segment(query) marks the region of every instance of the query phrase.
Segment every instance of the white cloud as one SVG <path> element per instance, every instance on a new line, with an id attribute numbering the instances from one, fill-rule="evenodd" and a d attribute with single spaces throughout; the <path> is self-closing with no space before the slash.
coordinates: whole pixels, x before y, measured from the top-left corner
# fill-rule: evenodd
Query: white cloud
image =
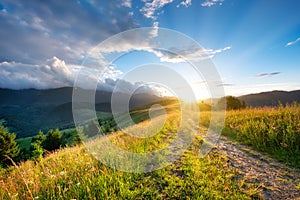
<path id="1" fill-rule="evenodd" d="M 86 51 L 105 39 L 117 33 L 134 28 L 138 26 L 134 20 L 126 7 L 132 6 L 132 0 L 117 0 L 101 1 L 89 0 L 90 6 L 86 7 L 86 5 L 76 1 L 63 1 L 58 4 L 52 1 L 31 1 L 25 2 L 21 0 L 15 0 L 13 1 L 4 1 L 0 7 L 9 8 L 5 12 L 0 8 L 0 27 L 6 27 L 1 29 L 0 46 L 1 51 L 0 58 L 0 62 L 5 61 L 13 61 L 21 63 L 41 64 L 47 59 L 57 55 L 68 63 L 75 63 L 79 64 L 82 61 L 80 56 L 86 53 Z"/>
<path id="2" fill-rule="evenodd" d="M 201 4 L 202 7 L 210 7 L 218 4 L 221 5 L 222 5 L 224 0 L 208 0 L 202 3 Z"/>
<path id="3" fill-rule="evenodd" d="M 144 14 L 145 17 L 153 19 L 156 19 L 156 17 L 155 15 L 157 10 L 163 7 L 168 4 L 173 2 L 173 0 L 154 0 L 151 2 L 145 2 L 145 3 L 144 7 L 139 10 Z"/>
<path id="4" fill-rule="evenodd" d="M 84 68 L 82 66 L 74 65 L 69 65 L 65 63 L 66 62 L 56 57 L 52 57 L 54 58 L 49 59 L 43 64 L 37 65 L 31 64 L 27 64 L 15 62 L 4 62 L 0 63 L 0 88 L 21 89 L 26 89 L 31 88 L 42 89 L 64 87 L 69 86 L 73 86 L 74 81 L 76 76 L 76 72 Z M 107 78 L 114 78 L 121 73 L 117 70 L 115 70 L 113 66 L 108 66 L 110 67 L 95 69 L 85 68 L 84 67 L 85 71 L 89 71 L 89 78 L 97 80 L 103 81 Z M 89 85 L 83 85 L 83 87 L 88 86 Z M 101 77 L 98 75 L 102 75 Z"/>
<path id="5" fill-rule="evenodd" d="M 92 53 L 89 55 L 99 62 L 99 60 L 103 60 L 99 65 L 106 65 L 111 61 L 105 61 L 106 54 L 118 53 L 120 56 L 124 53 L 127 53 L 131 51 L 144 51 L 155 54 L 159 58 L 161 62 L 166 62 L 175 63 L 186 62 L 186 60 L 192 61 L 201 60 L 212 58 L 217 54 L 231 49 L 231 45 L 226 47 L 218 49 L 207 49 L 201 48 L 195 44 L 185 44 L 179 48 L 170 46 L 169 42 L 164 41 L 167 43 L 162 46 L 159 41 L 163 41 L 164 34 L 158 35 L 158 22 L 153 22 L 153 29 L 142 29 L 137 31 L 131 32 L 131 34 L 127 34 L 116 37 L 112 40 L 107 41 L 100 46 L 92 50 L 96 53 Z M 177 38 L 170 33 L 168 41 L 172 41 L 177 42 L 178 38 Z M 96 67 L 98 64 L 96 62 Z"/>
<path id="6" fill-rule="evenodd" d="M 159 22 L 154 22 L 153 25 L 153 29 L 154 30 L 150 31 L 150 35 L 152 35 L 149 37 L 155 38 L 153 37 L 157 37 L 158 33 Z"/>
<path id="7" fill-rule="evenodd" d="M 27 64 L 15 62 L 4 62 L 0 63 L 0 87 L 3 88 L 21 89 L 32 88 L 36 88 L 43 89 L 51 87 L 57 87 L 70 86 L 74 78 L 74 73 L 71 68 L 66 65 L 65 62 L 55 57 L 48 60 L 42 65 L 37 65 Z"/>
<path id="8" fill-rule="evenodd" d="M 285 45 L 287 46 L 285 47 L 293 45 L 300 41 L 300 38 L 297 38 L 296 40 L 289 42 Z"/>
<path id="9" fill-rule="evenodd" d="M 187 7 L 191 6 L 192 2 L 192 0 L 185 0 L 181 2 L 179 2 L 181 3 L 177 5 L 177 9 L 178 8 L 181 6 L 183 6 Z"/>
<path id="10" fill-rule="evenodd" d="M 122 2 L 122 6 L 126 7 L 131 8 L 132 4 L 131 0 L 123 0 Z"/>
<path id="11" fill-rule="evenodd" d="M 156 50 L 152 52 L 161 59 L 160 60 L 160 61 L 165 62 L 175 63 L 186 62 L 186 60 L 193 61 L 202 60 L 212 58 L 217 54 L 231 49 L 231 45 L 220 49 L 212 50 L 214 49 L 202 49 L 190 47 L 187 46 L 187 47 L 180 50 L 179 49 L 171 48 L 168 50 Z"/>

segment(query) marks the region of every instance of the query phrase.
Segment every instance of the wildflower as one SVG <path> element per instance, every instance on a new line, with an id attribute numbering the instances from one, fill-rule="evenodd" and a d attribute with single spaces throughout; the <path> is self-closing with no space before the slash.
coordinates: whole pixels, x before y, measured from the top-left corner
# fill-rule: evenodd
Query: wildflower
<path id="1" fill-rule="evenodd" d="M 62 176 L 66 174 L 66 172 L 65 171 L 61 171 L 60 174 Z"/>
<path id="2" fill-rule="evenodd" d="M 37 196 L 33 198 L 36 200 L 39 199 L 39 196 Z"/>
<path id="3" fill-rule="evenodd" d="M 79 182 L 75 185 L 79 186 L 80 184 L 80 182 Z"/>

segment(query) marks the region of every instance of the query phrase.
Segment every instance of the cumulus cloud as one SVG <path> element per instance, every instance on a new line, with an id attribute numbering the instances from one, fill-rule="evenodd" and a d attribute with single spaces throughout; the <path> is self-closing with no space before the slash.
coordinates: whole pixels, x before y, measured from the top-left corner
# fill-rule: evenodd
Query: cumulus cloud
<path id="1" fill-rule="evenodd" d="M 269 73 L 260 73 L 254 76 L 257 77 L 271 77 L 282 73 L 280 72 L 273 72 Z"/>
<path id="2" fill-rule="evenodd" d="M 158 10 L 165 6 L 165 5 L 169 4 L 173 2 L 173 0 L 154 0 L 151 2 L 145 2 L 145 3 L 144 7 L 140 9 L 140 10 L 146 18 L 156 19 L 158 17 L 156 16 L 157 10 Z"/>
<path id="3" fill-rule="evenodd" d="M 168 62 L 185 62 L 182 57 L 196 59 L 200 57 L 207 58 L 212 57 L 216 54 L 230 49 L 230 47 L 215 50 L 211 49 L 206 49 L 200 50 L 189 46 L 179 49 L 175 49 L 169 46 L 162 50 L 157 48 L 158 42 L 152 39 L 159 37 L 159 23 L 154 20 L 151 31 L 139 31 L 125 38 L 121 37 L 114 40 L 110 43 L 109 41 L 102 45 L 99 51 L 94 51 L 97 55 L 89 55 L 89 50 L 104 40 L 117 33 L 133 28 L 137 27 L 128 9 L 132 7 L 132 1 L 128 0 L 96 1 L 92 0 L 64 1 L 58 2 L 54 0 L 44 1 L 39 1 L 35 0 L 26 2 L 19 0 L 12 1 L 4 0 L 1 4 L 2 8 L 0 14 L 0 26 L 5 28 L 0 28 L 0 87 L 5 88 L 21 89 L 28 88 L 38 88 L 43 89 L 56 87 L 71 86 L 74 82 L 76 71 L 83 69 L 80 65 L 87 54 L 89 58 L 85 59 L 84 68 L 90 79 L 95 79 L 105 83 L 105 79 L 110 79 L 115 80 L 122 72 L 117 69 L 106 56 L 108 54 L 122 54 L 133 50 L 150 52 L 159 57 L 161 61 Z M 155 19 L 157 15 L 157 11 L 166 5 L 172 3 L 174 0 L 153 0 L 152 2 L 144 1 L 144 6 L 141 10 L 142 14 L 148 18 Z M 184 0 L 179 5 L 188 6 L 191 4 L 191 0 Z"/>
<path id="4" fill-rule="evenodd" d="M 224 0 L 208 0 L 202 3 L 201 4 L 202 7 L 210 7 L 216 5 L 222 5 Z"/>
<path id="5" fill-rule="evenodd" d="M 54 57 L 41 64 L 25 64 L 17 62 L 4 62 L 0 63 L 0 88 L 21 89 L 26 89 L 31 88 L 42 89 L 64 87 L 69 86 L 73 86 L 74 81 L 76 77 L 76 73 L 80 70 L 83 70 L 89 74 L 88 79 L 85 83 L 80 86 L 83 88 L 89 88 L 88 83 L 98 81 L 101 83 L 107 78 L 114 78 L 121 73 L 112 66 L 105 68 L 94 69 L 84 68 L 78 65 L 68 65 L 62 60 L 56 57 Z M 95 81 L 91 81 L 92 78 Z"/>
<path id="6" fill-rule="evenodd" d="M 0 63 L 0 87 L 3 88 L 24 89 L 31 88 L 35 88 L 42 89 L 49 88 L 49 86 L 54 87 L 71 86 L 73 82 L 74 78 L 74 72 L 71 68 L 66 65 L 64 61 L 61 60 L 56 57 L 52 57 L 54 58 L 48 60 L 42 65 L 25 64 L 16 62 L 4 62 Z"/>
<path id="7" fill-rule="evenodd" d="M 54 0 L 44 1 L 39 1 L 35 0 L 26 2 L 21 0 L 9 1 L 11 0 L 3 0 L 1 3 L 0 18 L 0 47 L 1 51 L 0 58 L 0 87 L 17 89 L 26 88 L 48 88 L 68 86 L 72 85 L 74 81 L 74 72 L 80 68 L 79 66 L 82 62 L 90 49 L 110 36 L 137 26 L 128 10 L 131 5 L 131 0 L 121 1 L 122 0 L 101 1 L 88 0 L 68 1 L 64 1 L 58 2 Z M 86 66 L 86 70 L 93 72 L 98 76 L 100 72 L 102 79 L 115 77 L 121 73 L 110 64 L 101 59 L 93 65 Z M 91 72 L 91 77 L 95 78 Z"/>
<path id="8" fill-rule="evenodd" d="M 24 63 L 37 64 L 44 62 L 45 60 L 54 56 L 58 56 L 62 59 L 68 62 L 80 63 L 87 50 L 110 36 L 120 32 L 137 26 L 129 13 L 127 8 L 119 5 L 122 3 L 128 7 L 131 5 L 129 0 L 123 2 L 118 0 L 104 1 L 90 1 L 84 2 L 80 1 L 64 1 L 58 2 L 53 0 L 45 1 L 37 1 L 35 0 L 26 2 L 21 0 L 10 1 L 5 0 L 0 3 L 5 11 L 0 13 L 0 26 L 5 28 L 0 28 L 0 47 L 1 51 L 0 58 L 0 62 L 7 61 L 12 62 L 12 61 Z"/>
<path id="9" fill-rule="evenodd" d="M 285 45 L 286 47 L 289 46 L 293 45 L 300 41 L 300 38 L 297 38 L 296 40 L 289 42 Z"/>

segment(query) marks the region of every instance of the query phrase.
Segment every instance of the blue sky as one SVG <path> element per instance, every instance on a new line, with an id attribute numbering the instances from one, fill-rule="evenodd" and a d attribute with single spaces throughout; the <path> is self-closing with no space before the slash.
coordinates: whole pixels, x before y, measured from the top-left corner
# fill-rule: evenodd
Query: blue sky
<path id="1" fill-rule="evenodd" d="M 68 86 L 72 86 L 76 73 L 88 52 L 98 44 L 111 36 L 130 29 L 151 26 L 171 29 L 183 33 L 200 44 L 209 54 L 221 76 L 226 95 L 237 95 L 274 90 L 291 90 L 300 89 L 300 28 L 300 0 L 274 0 L 270 1 L 260 0 L 150 0 L 123 0 L 103 1 L 89 0 L 67 1 L 13 1 L 5 0 L 0 2 L 0 87 L 16 89 L 33 88 L 48 88 Z M 160 62 L 158 56 L 152 53 L 142 51 L 129 54 L 115 62 L 113 67 L 103 67 L 98 69 L 99 73 L 106 74 L 105 78 L 114 80 L 121 77 L 136 66 L 143 63 Z M 180 65 L 178 64 L 163 62 L 168 65 Z M 108 84 L 103 78 L 103 85 Z M 111 80 L 108 85 L 112 86 Z"/>

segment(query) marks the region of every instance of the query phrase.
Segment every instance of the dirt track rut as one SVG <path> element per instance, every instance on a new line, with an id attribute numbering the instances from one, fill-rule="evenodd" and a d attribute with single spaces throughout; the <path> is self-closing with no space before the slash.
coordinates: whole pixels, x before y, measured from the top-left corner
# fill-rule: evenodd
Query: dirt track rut
<path id="1" fill-rule="evenodd" d="M 289 167 L 269 157 L 268 155 L 260 153 L 246 146 L 234 143 L 230 141 L 224 137 L 220 137 L 215 148 L 220 151 L 224 153 L 229 159 L 229 164 L 235 168 L 240 172 L 239 179 L 243 179 L 246 183 L 253 183 L 257 184 L 262 194 L 264 199 L 273 199 L 277 200 L 288 199 L 300 199 L 300 169 Z"/>

